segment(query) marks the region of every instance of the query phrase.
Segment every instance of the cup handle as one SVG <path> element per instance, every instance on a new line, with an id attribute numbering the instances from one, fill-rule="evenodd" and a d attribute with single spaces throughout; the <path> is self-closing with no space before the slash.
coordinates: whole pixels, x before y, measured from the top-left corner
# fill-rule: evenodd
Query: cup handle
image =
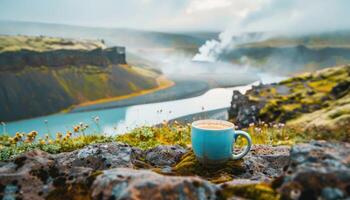
<path id="1" fill-rule="evenodd" d="M 235 159 L 239 159 L 243 157 L 250 151 L 252 144 L 251 138 L 249 134 L 246 132 L 239 130 L 235 130 L 235 140 L 236 140 L 238 136 L 242 136 L 246 139 L 248 143 L 244 150 L 241 153 L 237 154 L 232 154 L 232 159 L 237 160 Z"/>

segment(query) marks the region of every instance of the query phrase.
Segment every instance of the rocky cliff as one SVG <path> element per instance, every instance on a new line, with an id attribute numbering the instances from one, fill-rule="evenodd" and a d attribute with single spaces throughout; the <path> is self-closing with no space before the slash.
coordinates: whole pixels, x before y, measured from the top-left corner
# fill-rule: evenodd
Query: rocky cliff
<path id="1" fill-rule="evenodd" d="M 235 123 L 241 127 L 247 127 L 252 123 L 258 123 L 263 121 L 269 123 L 273 122 L 282 123 L 301 129 L 309 134 L 316 132 L 320 135 L 324 134 L 325 136 L 334 137 L 329 132 L 340 135 L 345 139 L 350 133 L 350 66 L 345 64 L 344 66 L 332 67 L 312 73 L 306 73 L 286 80 L 276 84 L 263 85 L 255 86 L 244 95 L 236 91 L 234 92 L 229 113 L 230 117 Z"/>
<path id="2" fill-rule="evenodd" d="M 44 115 L 54 113 L 70 107 L 71 105 L 98 99 L 130 94 L 141 90 L 150 89 L 158 86 L 156 79 L 159 74 L 148 70 L 141 70 L 137 67 L 126 65 L 125 56 L 125 47 L 119 47 L 105 48 L 99 44 L 53 38 L 39 37 L 21 37 L 17 36 L 14 38 L 1 36 L 0 45 L 0 121 L 9 121 Z"/>
<path id="3" fill-rule="evenodd" d="M 20 70 L 26 67 L 41 67 L 39 66 L 54 67 L 75 66 L 77 67 L 89 65 L 104 67 L 111 65 L 122 64 L 126 64 L 125 55 L 125 47 L 111 47 L 113 48 L 86 50 L 74 50 L 64 49 L 48 51 L 41 52 L 37 51 L 27 50 L 12 51 L 0 53 L 0 70 Z"/>

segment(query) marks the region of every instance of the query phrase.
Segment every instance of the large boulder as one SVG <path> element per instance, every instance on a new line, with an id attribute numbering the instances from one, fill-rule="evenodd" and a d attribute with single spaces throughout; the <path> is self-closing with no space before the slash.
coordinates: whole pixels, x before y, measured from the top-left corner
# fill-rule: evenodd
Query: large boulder
<path id="1" fill-rule="evenodd" d="M 323 141 L 313 141 L 315 142 L 295 145 L 291 150 L 290 163 L 286 169 L 284 175 L 274 181 L 274 184 L 282 195 L 283 199 L 344 199 L 350 196 L 350 143 L 338 143 Z"/>
<path id="2" fill-rule="evenodd" d="M 288 165 L 289 161 L 289 147 L 285 146 L 274 147 L 269 145 L 253 145 L 252 150 L 242 159 L 228 161 L 225 165 L 215 166 L 207 166 L 200 163 L 195 157 L 193 151 L 190 151 L 184 155 L 181 159 L 172 169 L 171 174 L 179 175 L 192 176 L 194 175 L 199 176 L 214 183 L 220 183 L 230 181 L 234 179 L 240 179 L 255 180 L 260 182 L 265 181 L 269 181 L 281 175 L 284 167 Z"/>
<path id="3" fill-rule="evenodd" d="M 160 175 L 154 172 L 143 170 L 137 170 L 126 168 L 115 168 L 117 169 L 105 170 L 102 174 L 97 177 L 92 186 L 92 195 L 93 199 L 153 199 L 194 199 L 217 199 L 216 192 L 219 187 L 199 178 L 193 177 L 173 177 Z"/>
<path id="4" fill-rule="evenodd" d="M 234 91 L 233 94 L 230 108 L 228 114 L 229 112 L 229 118 L 233 120 L 236 126 L 237 124 L 238 128 L 247 127 L 250 123 L 254 123 L 258 122 L 258 117 L 260 106 L 258 103 L 253 101 L 249 100 L 248 96 L 246 96 L 242 94 L 238 91 Z"/>
<path id="5" fill-rule="evenodd" d="M 121 143 L 117 143 L 114 142 L 110 143 L 95 144 L 89 145 L 81 149 L 73 151 L 74 152 L 62 153 L 55 156 L 57 160 L 59 165 L 74 167 L 87 167 L 91 168 L 95 170 L 101 170 L 110 168 L 121 167 L 132 167 L 133 149 L 131 146 Z"/>

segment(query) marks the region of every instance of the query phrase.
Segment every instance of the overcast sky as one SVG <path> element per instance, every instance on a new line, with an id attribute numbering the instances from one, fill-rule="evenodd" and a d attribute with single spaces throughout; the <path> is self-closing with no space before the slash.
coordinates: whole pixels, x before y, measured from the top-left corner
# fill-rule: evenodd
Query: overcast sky
<path id="1" fill-rule="evenodd" d="M 13 20 L 43 22 L 103 27 L 116 27 L 151 30 L 170 31 L 200 31 L 209 30 L 220 31 L 229 29 L 233 30 L 256 31 L 321 31 L 344 29 L 350 29 L 350 0 L 0 0 L 0 20 Z"/>

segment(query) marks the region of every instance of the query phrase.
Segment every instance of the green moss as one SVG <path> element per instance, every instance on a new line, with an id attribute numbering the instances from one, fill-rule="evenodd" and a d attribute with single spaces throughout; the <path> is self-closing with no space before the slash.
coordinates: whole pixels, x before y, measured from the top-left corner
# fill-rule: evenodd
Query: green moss
<path id="1" fill-rule="evenodd" d="M 265 200 L 276 200 L 280 199 L 279 195 L 276 191 L 272 189 L 270 185 L 262 183 L 260 184 L 240 185 L 236 186 L 232 185 L 227 186 L 222 189 L 221 194 L 224 199 L 226 199 L 234 197 L 239 197 L 248 199 Z"/>
<path id="2" fill-rule="evenodd" d="M 341 116 L 346 115 L 350 115 L 350 109 L 344 109 L 340 110 L 336 110 L 329 115 L 329 116 L 331 119 L 335 119 Z"/>
<path id="3" fill-rule="evenodd" d="M 245 168 L 243 166 L 243 160 L 231 160 L 224 164 L 216 167 L 214 166 L 202 165 L 196 158 L 193 152 L 194 151 L 190 151 L 181 157 L 181 161 L 172 168 L 176 175 L 187 176 L 191 176 L 196 175 L 206 179 L 214 183 L 220 183 L 232 180 L 234 175 L 238 175 L 239 174 L 244 173 Z"/>
<path id="4" fill-rule="evenodd" d="M 313 89 L 319 92 L 328 93 L 329 93 L 332 89 L 337 83 L 333 81 L 331 81 L 324 79 L 326 80 L 320 80 L 309 82 L 308 85 Z"/>
<path id="5" fill-rule="evenodd" d="M 157 127 L 143 127 L 137 128 L 126 134 L 121 135 L 117 136 L 116 140 L 122 142 L 144 149 L 152 148 L 158 145 L 173 145 L 177 144 L 183 146 L 187 146 L 190 142 L 190 126 L 176 124 L 170 125 L 165 125 Z"/>

